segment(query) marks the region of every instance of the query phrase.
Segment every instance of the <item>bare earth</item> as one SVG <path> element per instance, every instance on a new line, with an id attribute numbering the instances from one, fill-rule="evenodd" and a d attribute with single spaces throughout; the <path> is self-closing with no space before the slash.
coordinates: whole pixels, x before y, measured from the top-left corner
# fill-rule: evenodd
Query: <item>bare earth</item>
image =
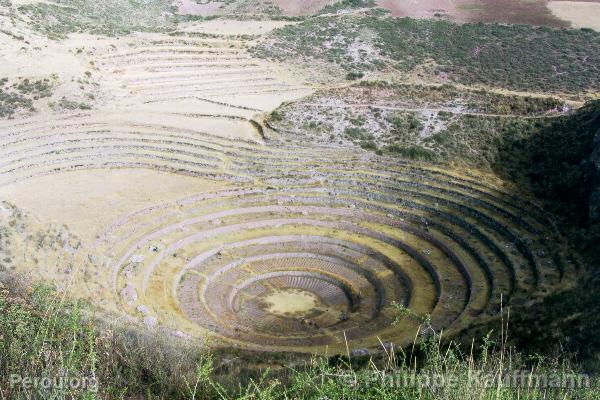
<path id="1" fill-rule="evenodd" d="M 548 6 L 553 14 L 559 18 L 570 22 L 573 27 L 578 28 L 590 28 L 600 32 L 600 2 L 570 1 L 549 1 Z"/>
<path id="2" fill-rule="evenodd" d="M 423 18 L 441 17 L 462 22 L 501 22 L 539 25 L 562 26 L 585 27 L 597 29 L 600 19 L 600 10 L 597 0 L 579 1 L 516 0 L 379 0 L 377 5 L 389 9 L 393 16 Z"/>

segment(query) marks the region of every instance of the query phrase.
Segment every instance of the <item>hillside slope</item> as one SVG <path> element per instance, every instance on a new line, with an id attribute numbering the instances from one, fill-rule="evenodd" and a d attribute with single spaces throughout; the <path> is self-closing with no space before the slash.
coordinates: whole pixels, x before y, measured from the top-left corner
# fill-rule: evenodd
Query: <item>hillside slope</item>
<path id="1" fill-rule="evenodd" d="M 599 222 L 598 208 L 600 207 L 599 194 L 600 164 L 600 101 L 593 101 L 588 103 L 573 115 L 554 119 L 552 123 L 540 127 L 531 134 L 520 137 L 510 138 L 501 146 L 499 159 L 495 167 L 500 172 L 506 172 L 511 178 L 519 180 L 533 189 L 536 195 L 552 202 L 556 211 L 570 218 L 573 225 L 589 225 Z"/>

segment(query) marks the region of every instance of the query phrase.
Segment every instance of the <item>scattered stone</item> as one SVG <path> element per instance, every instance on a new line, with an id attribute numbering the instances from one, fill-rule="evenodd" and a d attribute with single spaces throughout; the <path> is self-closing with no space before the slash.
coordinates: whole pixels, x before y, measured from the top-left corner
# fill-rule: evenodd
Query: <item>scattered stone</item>
<path id="1" fill-rule="evenodd" d="M 389 352 L 394 350 L 394 343 L 390 342 L 383 342 L 382 346 L 385 351 Z"/>
<path id="2" fill-rule="evenodd" d="M 143 320 L 144 324 L 148 327 L 151 328 L 155 327 L 158 325 L 158 321 L 156 317 L 150 316 L 146 316 Z"/>
<path id="3" fill-rule="evenodd" d="M 369 354 L 369 350 L 365 348 L 358 348 L 352 350 L 350 355 L 352 356 L 350 357 L 361 357 L 368 356 Z"/>
<path id="4" fill-rule="evenodd" d="M 134 255 L 130 258 L 130 262 L 134 264 L 138 264 L 143 262 L 145 258 L 143 255 L 141 255 L 137 254 L 139 255 Z"/>
<path id="5" fill-rule="evenodd" d="M 173 336 L 186 339 L 191 339 L 191 336 L 181 331 L 177 330 L 172 332 Z"/>
<path id="6" fill-rule="evenodd" d="M 147 306 L 143 305 L 138 305 L 138 307 L 136 308 L 138 312 L 144 315 L 148 315 L 150 313 L 150 309 Z"/>
<path id="7" fill-rule="evenodd" d="M 120 291 L 120 295 L 128 305 L 132 305 L 137 299 L 138 297 L 137 292 L 133 286 L 128 284 Z"/>

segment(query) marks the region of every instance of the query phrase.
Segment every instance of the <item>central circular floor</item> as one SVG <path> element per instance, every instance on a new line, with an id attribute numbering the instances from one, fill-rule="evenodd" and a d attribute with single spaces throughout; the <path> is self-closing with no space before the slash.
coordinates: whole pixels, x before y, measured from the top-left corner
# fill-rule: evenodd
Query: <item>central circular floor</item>
<path id="1" fill-rule="evenodd" d="M 264 300 L 267 305 L 267 311 L 273 314 L 282 316 L 305 317 L 319 308 L 320 299 L 314 294 L 308 291 L 291 289 L 286 290 L 277 290 L 265 296 Z"/>

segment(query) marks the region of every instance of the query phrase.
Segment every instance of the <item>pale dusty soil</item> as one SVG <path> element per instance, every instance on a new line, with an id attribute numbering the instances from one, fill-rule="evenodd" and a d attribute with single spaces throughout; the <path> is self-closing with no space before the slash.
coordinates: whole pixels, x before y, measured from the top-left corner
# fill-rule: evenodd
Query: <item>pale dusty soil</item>
<path id="1" fill-rule="evenodd" d="M 300 15 L 309 15 L 317 12 L 326 6 L 336 2 L 336 0 L 274 0 L 274 3 L 287 15 L 297 16 Z"/>
<path id="2" fill-rule="evenodd" d="M 290 291 L 279 291 L 281 292 L 276 292 L 264 299 L 269 305 L 269 310 L 274 313 L 281 315 L 299 313 L 305 313 L 317 307 L 319 301 L 313 293 L 301 291 L 294 292 Z"/>
<path id="3" fill-rule="evenodd" d="M 448 15 L 457 16 L 457 12 L 456 1 L 450 0 L 379 0 L 377 5 L 389 9 L 394 16 L 407 16 L 421 18 L 428 18 L 433 17 L 435 13 L 448 14 Z"/>
<path id="4" fill-rule="evenodd" d="M 110 129 L 118 130 L 132 125 L 149 124 L 156 127 L 164 126 L 167 133 L 172 129 L 183 129 L 200 133 L 205 132 L 213 136 L 262 143 L 262 138 L 247 120 L 276 108 L 283 102 L 292 100 L 310 93 L 311 89 L 302 85 L 299 80 L 278 67 L 262 60 L 250 60 L 277 84 L 281 83 L 291 86 L 288 92 L 228 94 L 227 90 L 216 91 L 205 98 L 172 98 L 158 102 L 147 102 L 153 99 L 151 95 L 140 92 L 140 88 L 128 82 L 137 79 L 158 79 L 165 76 L 175 76 L 177 71 L 158 73 L 147 71 L 135 59 L 121 63 L 110 61 L 112 55 L 134 51 L 139 47 L 152 47 L 151 40 L 172 39 L 156 34 L 139 33 L 119 38 L 104 38 L 86 34 L 74 34 L 61 41 L 51 41 L 35 34 L 24 26 L 10 27 L 11 31 L 26 37 L 31 45 L 6 35 L 0 35 L 0 77 L 37 79 L 57 74 L 59 83 L 54 89 L 53 99 L 80 93 L 78 80 L 87 71 L 91 72 L 96 99 L 92 102 L 93 108 L 76 121 L 83 124 L 106 123 Z M 158 202 L 163 202 L 222 187 L 223 183 L 150 170 L 125 169 L 121 170 L 94 170 L 67 172 L 34 178 L 0 188 L 0 199 L 5 199 L 28 211 L 43 223 L 65 224 L 88 244 L 115 219 L 121 215 Z M 278 21 L 229 21 L 225 20 L 185 24 L 184 29 L 191 32 L 203 32 L 224 35 L 259 35 L 289 23 Z M 0 121 L 0 135 L 15 124 L 25 123 L 34 126 L 44 126 L 60 122 L 64 116 L 62 111 L 53 111 L 48 106 L 48 98 L 36 103 L 38 113 L 21 121 Z M 190 43 L 200 48 L 211 46 L 225 50 L 243 48 L 247 44 L 228 38 L 207 40 L 190 39 Z M 212 68 L 210 76 L 195 78 L 193 82 L 205 84 L 226 80 L 231 75 L 215 76 Z M 231 86 L 235 89 L 244 85 L 242 81 Z M 240 108 L 226 106 L 217 102 L 229 103 Z"/>
<path id="5" fill-rule="evenodd" d="M 290 24 L 290 22 L 284 21 L 245 21 L 218 19 L 219 20 L 214 20 L 198 22 L 191 22 L 180 24 L 179 30 L 186 32 L 197 32 L 226 35 L 261 35 L 270 32 L 270 31 Z"/>
<path id="6" fill-rule="evenodd" d="M 99 170 L 77 171 L 35 178 L 9 186 L 0 188 L 0 197 L 35 215 L 41 223 L 54 224 L 66 224 L 73 233 L 88 243 L 93 242 L 103 229 L 120 216 L 155 204 L 221 188 L 225 184 L 193 177 L 165 173 L 157 171 L 136 169 L 122 169 L 120 170 Z"/>
<path id="7" fill-rule="evenodd" d="M 438 16 L 461 22 L 497 22 L 520 23 L 539 25 L 564 26 L 571 22 L 574 27 L 598 27 L 600 19 L 600 12 L 595 3 L 599 0 L 575 1 L 518 0 L 378 0 L 378 5 L 390 10 L 392 15 L 401 17 L 432 18 Z"/>
<path id="8" fill-rule="evenodd" d="M 551 1 L 547 4 L 549 8 L 556 17 L 570 22 L 573 27 L 578 28 L 591 28 L 597 31 L 600 31 L 600 2 L 568 1 Z"/>
<path id="9" fill-rule="evenodd" d="M 208 16 L 217 14 L 222 7 L 223 3 L 215 2 L 210 2 L 202 4 L 198 3 L 193 0 L 175 0 L 173 3 L 174 6 L 178 8 L 178 13 L 184 15 L 191 15 Z"/>

